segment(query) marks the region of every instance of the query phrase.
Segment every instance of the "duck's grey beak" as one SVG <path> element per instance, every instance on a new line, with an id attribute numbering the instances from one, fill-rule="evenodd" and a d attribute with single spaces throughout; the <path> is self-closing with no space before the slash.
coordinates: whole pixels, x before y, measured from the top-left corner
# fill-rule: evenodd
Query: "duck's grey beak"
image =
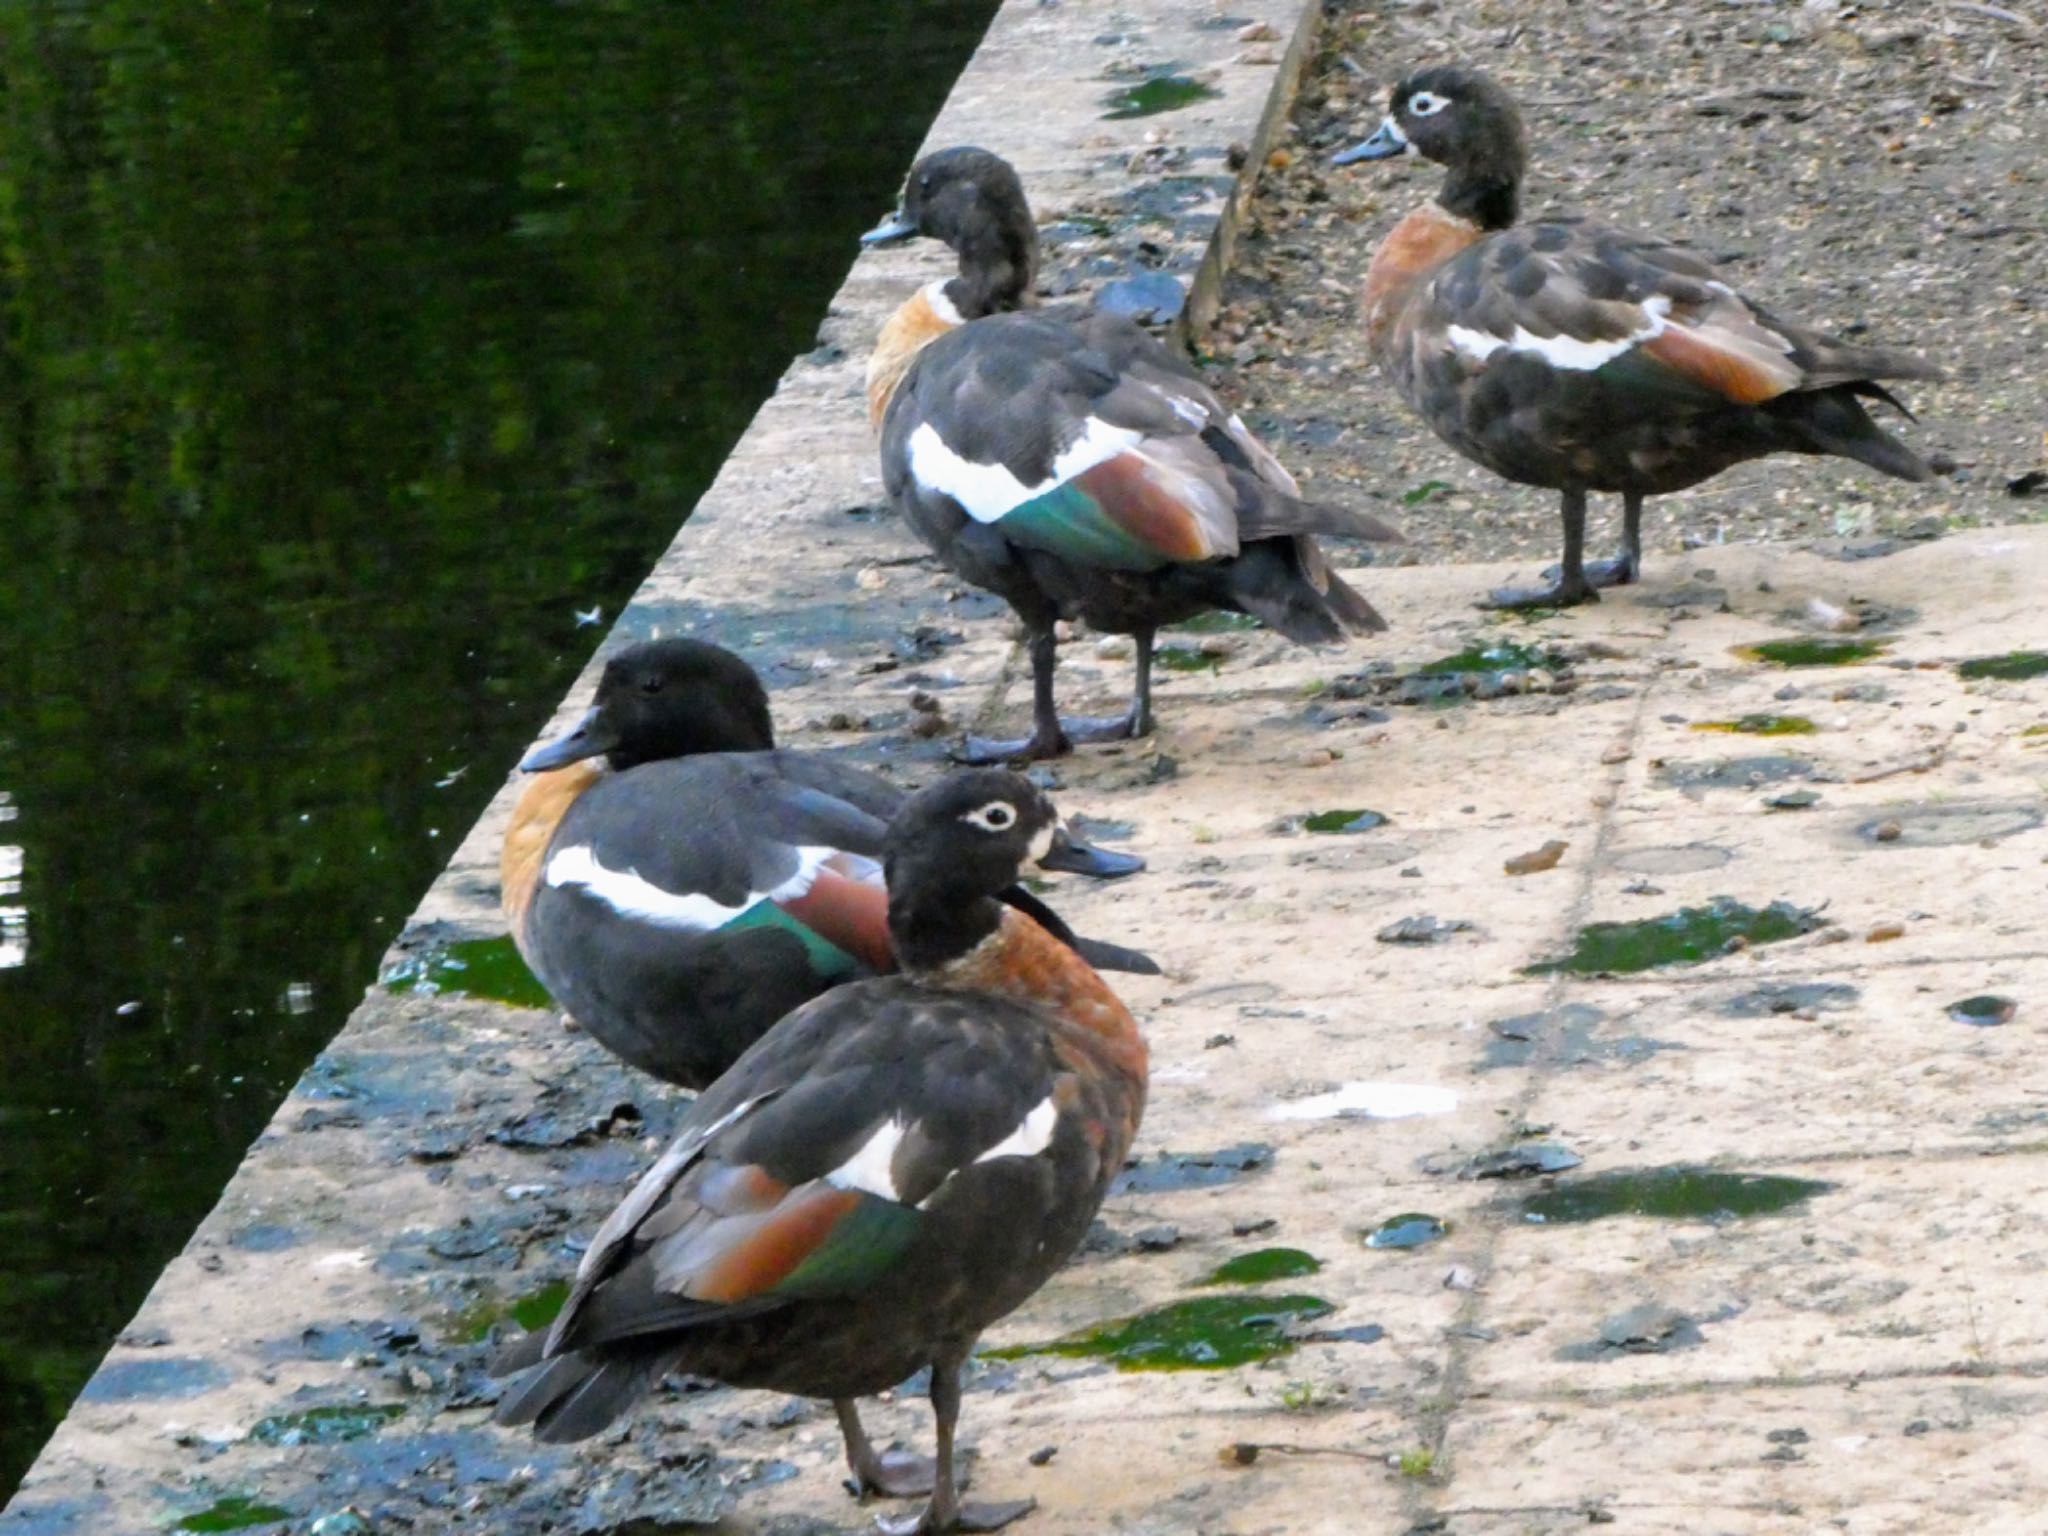
<path id="1" fill-rule="evenodd" d="M 539 772 L 559 768 L 571 763 L 607 753 L 618 744 L 617 732 L 602 718 L 599 706 L 592 706 L 570 730 L 554 740 L 536 747 L 519 762 L 519 769 L 524 772 Z"/>
<path id="2" fill-rule="evenodd" d="M 880 247 L 897 243 L 916 235 L 918 231 L 915 223 L 907 220 L 901 210 L 897 210 L 884 218 L 878 225 L 860 236 L 860 243 L 866 247 Z"/>
<path id="3" fill-rule="evenodd" d="M 1145 867 L 1143 860 L 1131 855 L 1109 852 L 1074 838 L 1062 821 L 1055 826 L 1050 846 L 1037 860 L 1039 866 L 1048 870 L 1086 875 L 1102 879 L 1117 878 L 1138 872 Z"/>
<path id="4" fill-rule="evenodd" d="M 1363 161 L 1387 159 L 1414 152 L 1412 143 L 1390 116 L 1369 139 L 1336 155 L 1330 163 L 1335 167 Z"/>

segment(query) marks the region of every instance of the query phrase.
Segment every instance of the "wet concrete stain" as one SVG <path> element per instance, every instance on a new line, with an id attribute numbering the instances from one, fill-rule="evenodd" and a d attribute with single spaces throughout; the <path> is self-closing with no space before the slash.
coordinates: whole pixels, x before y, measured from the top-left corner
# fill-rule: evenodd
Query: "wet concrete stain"
<path id="1" fill-rule="evenodd" d="M 1747 790 L 1781 782 L 1810 779 L 1816 775 L 1816 765 L 1808 758 L 1783 754 L 1767 754 L 1707 761 L 1668 762 L 1659 769 L 1660 776 L 1672 786 L 1695 796 L 1711 790 Z"/>
<path id="2" fill-rule="evenodd" d="M 1754 1018 L 1810 1012 L 1833 1012 L 1853 1007 L 1860 999 L 1860 989 L 1845 983 L 1767 983 L 1730 996 L 1718 1006 L 1724 1015 L 1736 1018 Z"/>
<path id="3" fill-rule="evenodd" d="M 81 1402 L 109 1402 L 177 1399 L 201 1395 L 227 1383 L 233 1378 L 226 1368 L 211 1360 L 193 1357 L 174 1357 L 106 1361 L 80 1392 Z"/>
<path id="4" fill-rule="evenodd" d="M 1589 1004 L 1573 1003 L 1542 1011 L 1488 1022 L 1489 1039 L 1482 1050 L 1479 1070 L 1522 1067 L 1542 1058 L 1566 1067 L 1606 1063 L 1634 1066 L 1664 1052 L 1686 1049 L 1682 1044 L 1634 1034 L 1603 1038 L 1596 1032 L 1606 1016 L 1602 1010 Z"/>
<path id="5" fill-rule="evenodd" d="M 1696 843 L 1618 851 L 1608 861 L 1616 868 L 1625 872 L 1649 875 L 1674 875 L 1724 867 L 1737 857 L 1732 850 L 1712 844 Z"/>
<path id="6" fill-rule="evenodd" d="M 1606 1361 L 1633 1354 L 1665 1354 L 1698 1347 L 1706 1341 L 1697 1321 L 1674 1309 L 1654 1302 L 1640 1305 L 1603 1321 L 1594 1339 L 1560 1347 L 1554 1357 L 1563 1361 L 1586 1362 Z"/>
<path id="7" fill-rule="evenodd" d="M 1731 720 L 1694 722 L 1689 728 L 1695 732 L 1727 733 L 1771 737 L 1816 734 L 1819 728 L 1807 717 L 1759 713 L 1744 715 Z"/>
<path id="8" fill-rule="evenodd" d="M 2038 804 L 2027 802 L 1964 802 L 1950 801 L 1897 808 L 1856 825 L 1855 836 L 1862 842 L 1891 849 L 1951 846 L 1998 841 L 2042 826 L 2045 814 Z"/>
<path id="9" fill-rule="evenodd" d="M 335 1444 L 370 1436 L 404 1415 L 405 1410 L 402 1404 L 326 1405 L 292 1413 L 266 1416 L 251 1429 L 249 1438 L 260 1444 L 282 1447 Z"/>
<path id="10" fill-rule="evenodd" d="M 1149 1161 L 1141 1160 L 1127 1167 L 1112 1185 L 1111 1194 L 1155 1194 L 1218 1186 L 1270 1165 L 1275 1150 L 1269 1143 L 1245 1142 L 1206 1152 L 1179 1153 L 1162 1151 Z"/>
<path id="11" fill-rule="evenodd" d="M 1441 1240 L 1448 1235 L 1450 1228 L 1443 1220 L 1427 1213 L 1407 1212 L 1390 1217 L 1378 1224 L 1364 1237 L 1364 1245 L 1370 1249 L 1403 1251 L 1417 1249 Z"/>
<path id="12" fill-rule="evenodd" d="M 1950 1005 L 1947 1011 L 1949 1017 L 1958 1022 L 1980 1027 L 1997 1027 L 2009 1023 L 2017 1012 L 2018 1004 L 2012 998 L 1991 994 L 1979 994 L 1958 1001 Z"/>
<path id="13" fill-rule="evenodd" d="M 1502 1149 L 1477 1155 L 1456 1165 L 1457 1178 L 1470 1180 L 1517 1179 L 1564 1172 L 1581 1165 L 1584 1158 L 1568 1147 L 1555 1142 L 1527 1141 Z"/>
<path id="14" fill-rule="evenodd" d="M 1705 1221 L 1714 1224 L 1785 1211 L 1835 1187 L 1822 1181 L 1774 1175 L 1749 1174 L 1688 1166 L 1610 1171 L 1559 1184 L 1523 1199 L 1517 1209 L 1525 1222 L 1548 1225 L 1575 1224 L 1619 1216 Z"/>

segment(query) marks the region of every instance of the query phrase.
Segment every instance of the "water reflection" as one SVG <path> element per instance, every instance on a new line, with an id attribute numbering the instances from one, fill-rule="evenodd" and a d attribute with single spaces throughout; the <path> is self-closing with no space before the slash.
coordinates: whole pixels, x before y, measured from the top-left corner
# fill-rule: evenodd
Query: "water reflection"
<path id="1" fill-rule="evenodd" d="M 284 1092 L 370 980 L 383 945 L 602 632 L 578 615 L 616 612 L 792 354 L 807 349 L 859 232 L 888 197 L 994 0 L 781 0 L 773 6 L 634 0 L 561 7 L 455 0 L 371 6 L 162 6 L 152 0 L 24 1 L 0 29 L 0 779 L 0 1404 L 0 1493 L 4 1493 Z"/>

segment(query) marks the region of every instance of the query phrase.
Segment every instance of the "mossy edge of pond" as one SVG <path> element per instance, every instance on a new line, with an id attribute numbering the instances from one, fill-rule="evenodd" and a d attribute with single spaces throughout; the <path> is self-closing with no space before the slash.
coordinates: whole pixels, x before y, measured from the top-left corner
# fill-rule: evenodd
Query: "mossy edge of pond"
<path id="1" fill-rule="evenodd" d="M 1779 1213 L 1836 1187 L 1832 1183 L 1778 1175 L 1744 1173 L 1682 1165 L 1658 1168 L 1615 1170 L 1566 1181 L 1523 1198 L 1517 1208 L 1524 1221 L 1539 1225 L 1571 1225 L 1620 1215 L 1672 1220 L 1726 1221 Z"/>
<path id="2" fill-rule="evenodd" d="M 1244 1253 L 1224 1262 L 1197 1283 L 1204 1287 L 1259 1284 L 1276 1280 L 1297 1278 L 1319 1272 L 1323 1267 L 1322 1262 L 1302 1249 L 1274 1247 Z"/>
<path id="3" fill-rule="evenodd" d="M 403 957 L 380 978 L 382 987 L 393 993 L 427 995 L 458 994 L 522 1008 L 548 1009 L 554 1006 L 551 996 L 527 966 L 509 934 L 493 938 L 427 945 Z"/>
<path id="4" fill-rule="evenodd" d="M 1335 1306 L 1321 1297 L 1299 1294 L 1268 1295 L 1248 1292 L 1190 1298 L 1045 1341 L 984 1351 L 985 1358 L 1012 1360 L 1034 1355 L 1103 1359 L 1124 1372 L 1228 1369 L 1290 1354 L 1298 1343 L 1288 1332 L 1289 1324 L 1328 1315 Z"/>
<path id="5" fill-rule="evenodd" d="M 1389 818 L 1381 813 L 1367 809 L 1331 809 L 1303 814 L 1299 820 L 1300 827 L 1307 832 L 1320 835 L 1357 834 L 1374 830 L 1388 822 Z"/>
<path id="6" fill-rule="evenodd" d="M 1422 676 L 1438 676 L 1528 671 L 1548 669 L 1553 663 L 1548 652 L 1510 639 L 1475 643 L 1458 652 L 1424 663 L 1415 670 Z"/>
<path id="7" fill-rule="evenodd" d="M 1105 95 L 1100 102 L 1107 110 L 1101 114 L 1103 120 L 1117 121 L 1149 117 L 1185 108 L 1201 101 L 1220 97 L 1223 93 L 1213 86 L 1185 74 L 1163 71 L 1152 73 L 1144 80 Z"/>
<path id="8" fill-rule="evenodd" d="M 1760 909 L 1722 895 L 1701 907 L 1687 907 L 1656 917 L 1632 921 L 1595 922 L 1579 929 L 1571 953 L 1523 967 L 1521 974 L 1627 975 L 1674 965 L 1704 963 L 1728 953 L 1731 942 L 1740 939 L 1743 947 L 1754 947 L 1800 937 L 1823 925 L 1817 913 L 1779 899 Z"/>

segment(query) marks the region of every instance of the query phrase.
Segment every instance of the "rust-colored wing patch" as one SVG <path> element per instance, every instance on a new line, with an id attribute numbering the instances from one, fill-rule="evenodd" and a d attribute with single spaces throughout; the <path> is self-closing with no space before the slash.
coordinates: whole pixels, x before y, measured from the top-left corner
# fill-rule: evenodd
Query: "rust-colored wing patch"
<path id="1" fill-rule="evenodd" d="M 840 949 L 855 956 L 876 972 L 894 971 L 895 959 L 888 929 L 887 894 L 881 886 L 869 884 L 827 867 L 819 871 L 804 895 L 777 903 L 783 911 Z"/>
<path id="2" fill-rule="evenodd" d="M 731 1228 L 731 1239 L 682 1280 L 685 1294 L 696 1300 L 730 1304 L 765 1293 L 786 1278 L 822 1245 L 838 1222 L 863 1201 L 863 1193 L 818 1183 L 804 1188 L 773 1210 L 755 1218 L 731 1218 L 719 1225 L 720 1238 Z"/>
<path id="3" fill-rule="evenodd" d="M 1675 323 L 1642 345 L 1644 353 L 1736 404 L 1755 405 L 1783 394 L 1796 382 L 1797 372 L 1780 359 L 1775 367 L 1763 357 L 1723 349 L 1703 334 Z"/>

